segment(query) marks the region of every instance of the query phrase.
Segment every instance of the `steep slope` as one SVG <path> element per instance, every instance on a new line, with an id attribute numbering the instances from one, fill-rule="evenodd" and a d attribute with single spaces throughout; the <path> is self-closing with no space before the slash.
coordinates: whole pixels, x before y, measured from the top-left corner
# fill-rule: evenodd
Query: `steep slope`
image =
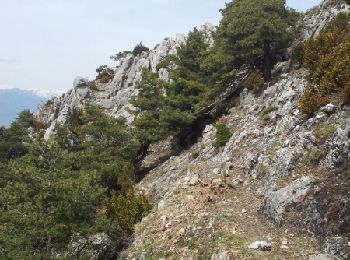
<path id="1" fill-rule="evenodd" d="M 78 76 L 74 81 L 73 89 L 69 91 L 60 97 L 55 98 L 46 104 L 38 108 L 34 115 L 36 119 L 48 126 L 45 136 L 46 140 L 50 136 L 56 124 L 64 124 L 68 122 L 74 109 L 83 107 L 86 102 L 92 103 L 102 107 L 111 115 L 117 117 L 122 116 L 126 118 L 129 122 L 133 121 L 133 116 L 128 111 L 131 107 L 129 101 L 130 97 L 136 94 L 135 83 L 141 79 L 142 69 L 148 69 L 153 72 L 158 73 L 160 78 L 165 80 L 169 80 L 168 70 L 164 68 L 157 69 L 157 66 L 166 56 L 176 54 L 176 49 L 185 41 L 186 37 L 184 34 L 177 34 L 175 38 L 166 38 L 159 44 L 149 51 L 145 51 L 141 54 L 136 56 L 131 53 L 122 58 L 119 65 L 115 70 L 114 79 L 110 82 L 105 84 L 97 83 L 97 89 L 89 87 L 89 80 Z M 200 28 L 203 33 L 209 37 L 210 32 L 214 27 L 210 24 L 205 24 Z"/>
<path id="2" fill-rule="evenodd" d="M 349 108 L 342 109 L 329 106 L 322 109 L 335 114 L 329 115 L 323 112 L 305 122 L 300 117 L 297 111 L 298 100 L 306 84 L 307 71 L 300 70 L 282 75 L 281 80 L 263 92 L 263 96 L 257 98 L 245 91 L 241 94 L 240 105 L 231 109 L 229 114 L 221 119 L 229 125 L 234 134 L 224 148 L 217 150 L 213 147 L 215 136 L 215 129 L 211 125 L 207 127 L 200 141 L 188 150 L 169 160 L 155 169 L 138 184 L 139 189 L 143 190 L 158 203 L 158 208 L 137 226 L 135 244 L 129 251 L 129 256 L 138 257 L 142 255 L 157 254 L 178 257 L 195 257 L 210 245 L 210 250 L 206 254 L 218 253 L 237 256 L 241 259 L 304 259 L 314 252 L 314 239 L 311 234 L 315 234 L 322 244 L 322 248 L 329 253 L 346 253 L 349 249 L 347 241 L 349 221 L 349 179 L 347 164 L 349 157 Z M 247 252 L 247 246 L 256 240 L 270 240 L 273 245 L 272 253 L 261 253 Z M 263 219 L 282 229 L 277 229 L 265 226 Z M 313 153 L 319 150 L 323 152 L 317 159 Z M 266 109 L 272 107 L 273 111 L 267 114 Z M 284 247 L 281 241 L 288 241 L 288 245 Z M 218 241 L 217 235 L 222 237 L 222 241 Z M 338 185 L 335 192 L 332 185 Z M 301 233 L 299 228 L 309 233 Z"/>
<path id="3" fill-rule="evenodd" d="M 285 72 L 259 96 L 255 96 L 246 89 L 240 94 L 238 105 L 231 108 L 228 114 L 222 117 L 219 121 L 226 123 L 234 134 L 223 148 L 217 149 L 213 146 L 216 131 L 213 125 L 208 125 L 197 143 L 177 156 L 174 156 L 151 171 L 137 186 L 139 190 L 145 191 L 156 204 L 152 213 L 136 226 L 135 243 L 124 254 L 125 259 L 196 259 L 349 259 L 350 255 L 349 231 L 350 221 L 350 182 L 349 169 L 350 147 L 350 107 L 330 104 L 324 107 L 313 117 L 307 120 L 300 113 L 298 109 L 299 100 L 308 83 L 308 71 L 303 69 L 289 70 L 289 61 L 275 65 L 279 72 Z M 338 1 L 326 1 L 306 14 L 303 20 L 307 24 L 301 35 L 303 40 L 316 36 L 324 25 L 341 11 L 348 11 L 349 7 Z M 271 251 L 263 252 L 247 249 L 252 242 L 261 240 L 269 242 L 272 247 Z"/>
<path id="4" fill-rule="evenodd" d="M 151 147 L 148 152 L 156 163 L 151 165 L 152 170 L 137 184 L 137 188 L 144 191 L 156 205 L 151 213 L 136 226 L 134 245 L 124 252 L 125 259 L 158 259 L 162 258 L 205 259 L 332 259 L 334 254 L 339 259 L 349 259 L 350 215 L 350 177 L 349 173 L 350 135 L 349 107 L 330 104 L 324 107 L 313 117 L 306 120 L 298 109 L 299 100 L 308 84 L 308 71 L 301 68 L 291 70 L 290 61 L 277 63 L 275 70 L 275 81 L 257 96 L 245 89 L 229 102 L 233 106 L 219 120 L 227 125 L 234 134 L 225 146 L 218 149 L 214 147 L 216 131 L 213 124 L 208 124 L 195 144 L 185 150 L 177 151 L 176 156 L 164 156 L 159 148 L 169 149 L 169 142 L 165 141 Z M 176 47 L 186 38 L 180 35 L 176 40 L 168 39 L 151 51 L 138 56 L 128 55 L 122 61 L 112 82 L 98 85 L 98 90 L 90 89 L 87 79 L 77 78 L 73 90 L 41 107 L 36 113 L 36 118 L 48 125 L 46 137 L 50 136 L 56 123 L 64 124 L 69 121 L 74 109 L 83 107 L 85 102 L 92 102 L 105 108 L 107 112 L 115 116 L 124 115 L 130 122 L 134 119 L 127 111 L 130 106 L 128 100 L 135 92 L 135 82 L 140 79 L 142 67 L 156 72 L 158 63 L 169 53 L 175 53 Z M 304 28 L 299 39 L 303 41 L 315 36 L 338 12 L 350 10 L 342 1 L 327 0 L 307 13 L 300 24 Z M 257 251 L 247 248 L 252 242 L 262 240 L 271 244 L 271 250 Z M 159 69 L 159 77 L 169 81 L 167 70 Z M 211 28 L 207 26 L 202 30 L 206 31 Z M 321 251 L 329 255 L 321 256 Z"/>

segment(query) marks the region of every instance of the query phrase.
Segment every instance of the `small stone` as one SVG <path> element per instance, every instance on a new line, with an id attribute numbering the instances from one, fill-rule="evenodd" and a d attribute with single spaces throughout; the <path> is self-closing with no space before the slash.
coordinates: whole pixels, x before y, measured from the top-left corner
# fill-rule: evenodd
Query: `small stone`
<path id="1" fill-rule="evenodd" d="M 321 108 L 320 111 L 325 113 L 330 114 L 334 113 L 336 109 L 336 106 L 335 105 L 330 103 L 331 104 L 328 104 Z"/>
<path id="2" fill-rule="evenodd" d="M 187 199 L 190 200 L 194 200 L 194 196 L 192 195 L 187 195 Z"/>
<path id="3" fill-rule="evenodd" d="M 256 241 L 251 244 L 250 244 L 248 248 L 250 249 L 262 251 L 271 251 L 271 244 L 270 244 L 265 241 Z"/>
<path id="4" fill-rule="evenodd" d="M 211 260 L 229 260 L 230 258 L 227 252 L 220 252 L 218 253 L 214 253 L 211 258 Z"/>
<path id="5" fill-rule="evenodd" d="M 213 169 L 212 173 L 213 172 L 215 174 L 220 174 L 220 169 L 217 168 Z"/>
<path id="6" fill-rule="evenodd" d="M 190 177 L 189 181 L 189 185 L 192 186 L 196 186 L 199 182 L 199 177 L 198 175 L 194 175 Z"/>
<path id="7" fill-rule="evenodd" d="M 163 226 L 165 226 L 168 222 L 169 224 L 169 217 L 166 215 L 162 215 L 164 216 L 160 216 L 162 217 L 160 218 L 162 222 Z"/>
<path id="8" fill-rule="evenodd" d="M 181 236 L 185 234 L 185 228 L 181 228 L 178 232 L 179 235 Z"/>
<path id="9" fill-rule="evenodd" d="M 242 209 L 241 213 L 243 214 L 247 213 L 247 210 L 246 209 Z"/>
<path id="10" fill-rule="evenodd" d="M 283 249 L 288 249 L 290 248 L 286 245 L 281 245 L 280 248 Z"/>
<path id="11" fill-rule="evenodd" d="M 333 256 L 326 254 L 319 254 L 321 255 L 317 255 L 309 256 L 309 259 L 307 260 L 334 260 L 338 259 Z"/>
<path id="12" fill-rule="evenodd" d="M 165 207 L 165 201 L 164 200 L 160 200 L 158 204 L 158 210 L 163 210 Z"/>
<path id="13" fill-rule="evenodd" d="M 317 112 L 316 119 L 318 119 L 318 120 L 323 118 L 327 116 L 326 115 L 324 112 L 319 112 L 318 114 Z"/>
<path id="14" fill-rule="evenodd" d="M 232 234 L 237 234 L 237 225 L 235 225 L 232 230 Z"/>
<path id="15" fill-rule="evenodd" d="M 222 179 L 219 178 L 217 179 L 212 180 L 212 185 L 218 187 L 223 187 L 224 186 L 223 183 Z"/>

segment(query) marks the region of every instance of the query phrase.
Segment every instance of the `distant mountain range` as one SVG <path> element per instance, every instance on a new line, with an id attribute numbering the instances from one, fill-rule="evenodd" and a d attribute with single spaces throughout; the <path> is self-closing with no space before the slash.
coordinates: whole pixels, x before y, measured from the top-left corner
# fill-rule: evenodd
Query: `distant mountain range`
<path id="1" fill-rule="evenodd" d="M 4 126 L 8 126 L 16 117 L 18 113 L 25 109 L 30 109 L 31 111 L 35 109 L 39 104 L 48 98 L 41 96 L 33 91 L 22 90 L 18 89 L 0 89 L 0 125 Z"/>

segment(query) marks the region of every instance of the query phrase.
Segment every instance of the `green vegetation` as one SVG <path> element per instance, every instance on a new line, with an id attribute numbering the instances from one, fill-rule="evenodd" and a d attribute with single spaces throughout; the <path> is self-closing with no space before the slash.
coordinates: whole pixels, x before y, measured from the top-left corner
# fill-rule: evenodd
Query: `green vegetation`
<path id="1" fill-rule="evenodd" d="M 271 71 L 273 63 L 273 59 L 282 49 L 287 47 L 293 36 L 292 31 L 287 29 L 295 24 L 299 16 L 293 9 L 287 9 L 284 0 L 261 0 L 257 1 L 243 0 L 236 0 L 227 4 L 225 9 L 222 11 L 223 17 L 220 23 L 216 37 L 219 45 L 223 48 L 225 54 L 229 56 L 229 63 L 238 66 L 245 64 L 254 64 L 261 59 L 262 63 L 262 70 L 265 81 L 271 81 Z"/>
<path id="2" fill-rule="evenodd" d="M 278 109 L 272 106 L 267 106 L 269 107 L 266 107 L 260 112 L 262 116 L 264 116 L 270 114 L 272 112 L 277 110 Z"/>
<path id="3" fill-rule="evenodd" d="M 145 52 L 149 51 L 149 48 L 145 46 L 144 46 L 142 42 L 141 42 L 135 46 L 133 51 L 132 52 L 133 55 L 136 56 L 137 56 L 141 54 L 145 51 Z M 128 52 L 123 52 L 126 53 Z"/>
<path id="4" fill-rule="evenodd" d="M 306 161 L 312 165 L 317 166 L 319 163 L 323 155 L 325 154 L 324 151 L 318 148 L 313 148 L 309 150 L 308 150 L 304 157 Z"/>
<path id="5" fill-rule="evenodd" d="M 201 63 L 204 59 L 206 55 L 208 46 L 205 42 L 204 38 L 198 30 L 194 29 L 189 35 L 186 43 L 181 46 L 178 50 L 178 57 L 174 58 L 174 62 L 177 67 L 171 72 L 172 84 L 159 79 L 157 75 L 145 70 L 141 81 L 136 86 L 139 90 L 138 96 L 134 97 L 131 102 L 137 109 L 135 112 L 137 116 L 134 125 L 141 140 L 146 140 L 150 142 L 156 141 L 171 135 L 175 135 L 192 121 L 197 110 L 209 102 L 213 90 L 209 85 L 205 84 L 206 75 L 201 69 Z"/>
<path id="6" fill-rule="evenodd" d="M 120 62 L 120 60 L 124 58 L 129 54 L 131 54 L 131 51 L 123 51 L 111 56 L 110 59 L 115 61 Z"/>
<path id="7" fill-rule="evenodd" d="M 100 83 L 107 83 L 111 80 L 113 79 L 114 75 L 114 70 L 110 68 L 106 65 L 103 65 L 96 69 L 96 72 L 99 74 L 96 76 L 96 80 L 99 80 Z"/>
<path id="8" fill-rule="evenodd" d="M 329 102 L 329 100 L 317 87 L 313 86 L 309 86 L 305 91 L 302 97 L 300 98 L 299 103 L 299 108 L 301 112 L 310 116 L 321 107 L 325 105 Z"/>
<path id="9" fill-rule="evenodd" d="M 350 100 L 350 27 L 349 23 L 350 19 L 350 14 L 339 14 L 332 22 L 327 25 L 316 39 L 311 39 L 305 43 L 305 46 L 301 54 L 301 60 L 305 67 L 310 70 L 310 77 L 311 85 L 309 86 L 300 102 L 300 110 L 306 114 L 311 115 L 315 112 L 322 106 L 328 102 L 333 93 L 342 93 L 346 101 Z"/>
<path id="10" fill-rule="evenodd" d="M 230 234 L 226 232 L 219 231 L 219 232 L 214 233 L 204 245 L 200 247 L 197 258 L 198 260 L 202 260 L 211 259 L 212 256 L 215 251 L 219 249 L 222 250 L 234 250 L 232 249 L 238 250 L 242 253 L 246 247 L 249 240 L 245 236 L 239 235 Z"/>
<path id="11" fill-rule="evenodd" d="M 299 16 L 295 11 L 286 8 L 284 0 L 263 0 L 259 1 L 237 0 L 228 4 L 222 12 L 223 18 L 216 32 L 213 32 L 214 43 L 211 47 L 200 31 L 195 28 L 189 34 L 186 42 L 179 47 L 176 57 L 165 57 L 159 65 L 158 69 L 174 64 L 170 70 L 171 83 L 159 80 L 156 74 L 144 71 L 142 80 L 136 85 L 140 93 L 131 101 L 136 109 L 136 120 L 134 125 L 141 140 L 148 142 L 153 142 L 172 135 L 176 135 L 191 123 L 200 109 L 207 105 L 233 81 L 236 74 L 242 65 L 247 65 L 254 69 L 245 82 L 246 87 L 257 93 L 262 89 L 264 81 L 270 81 L 273 61 L 277 54 L 285 48 L 293 36 L 293 32 L 286 30 L 293 25 Z"/>
<path id="12" fill-rule="evenodd" d="M 254 94 L 258 94 L 263 87 L 264 85 L 264 78 L 263 78 L 261 73 L 260 72 L 255 70 L 256 71 L 251 72 L 243 83 L 245 87 L 249 90 L 251 90 Z"/>
<path id="13" fill-rule="evenodd" d="M 322 143 L 324 142 L 335 133 L 336 129 L 335 125 L 332 124 L 328 122 L 324 122 L 319 124 L 314 127 L 313 132 L 314 136 Z"/>
<path id="14" fill-rule="evenodd" d="M 133 185 L 136 179 L 135 159 L 142 144 L 154 142 L 179 133 L 191 124 L 200 110 L 209 104 L 232 83 L 238 70 L 243 66 L 248 66 L 252 71 L 244 85 L 257 94 L 266 82 L 271 80 L 271 68 L 276 57 L 287 45 L 292 35 L 290 28 L 298 16 L 294 11 L 286 8 L 284 0 L 236 0 L 227 4 L 222 12 L 223 18 L 213 37 L 214 43 L 210 45 L 201 32 L 195 28 L 189 34 L 186 42 L 178 48 L 176 57 L 167 55 L 156 68 L 168 68 L 172 82 L 166 82 L 159 79 L 157 74 L 144 69 L 141 81 L 137 83 L 138 95 L 132 98 L 131 102 L 135 108 L 136 119 L 131 127 L 126 127 L 124 119 L 118 119 L 107 116 L 100 108 L 88 104 L 83 110 L 72 111 L 69 125 L 57 126 L 54 137 L 47 141 L 42 140 L 43 131 L 47 126 L 35 121 L 30 111 L 23 111 L 9 128 L 0 128 L 0 253 L 2 259 L 50 259 L 53 255 L 62 256 L 66 251 L 72 237 L 85 237 L 102 231 L 108 234 L 116 248 L 122 248 L 129 239 L 135 224 L 151 209 L 145 195 L 134 190 Z M 212 251 L 220 242 L 231 248 L 238 248 L 245 242 L 244 238 L 219 234 L 210 239 L 207 249 Z M 98 91 L 96 83 L 108 83 L 113 79 L 115 71 L 105 65 L 96 69 L 97 75 L 96 80 L 89 83 L 90 89 Z M 224 146 L 233 134 L 224 123 L 216 123 L 215 147 Z M 138 56 L 149 49 L 140 43 L 131 51 L 120 52 L 110 58 L 118 62 L 129 54 Z M 347 44 L 336 50 L 339 55 L 347 55 Z M 196 241 L 188 241 L 187 247 L 191 250 L 197 248 Z M 327 66 L 329 58 L 314 66 Z M 347 74 L 338 79 L 345 85 Z M 302 57 L 308 57 L 308 46 Z M 337 65 L 337 71 L 348 63 Z M 328 87 L 332 79 L 327 77 Z M 314 83 L 322 86 L 323 81 Z M 268 107 L 264 113 L 269 113 Z M 199 154 L 193 154 L 194 159 Z M 204 255 L 209 252 L 199 252 Z"/>
<path id="15" fill-rule="evenodd" d="M 111 118 L 103 113 L 102 109 L 88 105 L 84 111 L 74 111 L 70 126 L 57 127 L 55 137 L 48 142 L 38 140 L 33 142 L 28 136 L 28 127 L 33 127 L 34 123 L 32 115 L 27 111 L 21 113 L 16 121 L 8 129 L 0 128 L 1 139 L 0 146 L 1 157 L 0 162 L 0 247 L 1 257 L 5 259 L 49 259 L 53 252 L 60 253 L 67 251 L 67 246 L 73 235 L 86 236 L 100 232 L 106 232 L 113 238 L 116 246 L 120 246 L 132 230 L 133 225 L 148 211 L 149 205 L 144 195 L 136 195 L 133 191 L 131 185 L 134 180 L 134 169 L 132 162 L 136 155 L 138 147 L 138 143 L 124 125 L 124 120 Z"/>
<path id="16" fill-rule="evenodd" d="M 88 82 L 88 86 L 91 90 L 95 91 L 99 91 L 98 86 L 97 88 L 96 82 L 97 81 L 93 80 Z"/>
<path id="17" fill-rule="evenodd" d="M 229 140 L 231 138 L 232 134 L 231 130 L 223 123 L 218 123 L 214 125 L 216 129 L 216 134 L 215 141 L 213 145 L 217 148 L 224 146 Z"/>
<path id="18" fill-rule="evenodd" d="M 176 59 L 172 56 L 169 55 L 165 57 L 161 59 L 161 60 L 157 65 L 156 69 L 157 69 L 158 72 L 160 70 L 158 69 L 165 68 L 169 68 L 170 64 L 171 66 L 172 60 Z"/>

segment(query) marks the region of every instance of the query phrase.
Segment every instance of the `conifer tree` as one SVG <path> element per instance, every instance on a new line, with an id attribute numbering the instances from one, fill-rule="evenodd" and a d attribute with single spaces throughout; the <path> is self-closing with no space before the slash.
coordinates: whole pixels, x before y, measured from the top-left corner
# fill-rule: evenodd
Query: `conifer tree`
<path id="1" fill-rule="evenodd" d="M 248 0 L 235 0 L 225 5 L 227 6 L 222 12 L 223 17 L 220 23 L 217 35 L 220 42 L 223 46 L 225 53 L 230 56 L 232 65 L 239 66 L 243 64 L 252 64 L 256 63 L 262 59 L 262 68 L 265 81 L 270 81 L 272 65 L 274 55 L 287 46 L 292 34 L 288 29 L 296 21 L 297 13 L 293 10 L 287 8 L 284 0 L 258 0 L 254 1 Z"/>

